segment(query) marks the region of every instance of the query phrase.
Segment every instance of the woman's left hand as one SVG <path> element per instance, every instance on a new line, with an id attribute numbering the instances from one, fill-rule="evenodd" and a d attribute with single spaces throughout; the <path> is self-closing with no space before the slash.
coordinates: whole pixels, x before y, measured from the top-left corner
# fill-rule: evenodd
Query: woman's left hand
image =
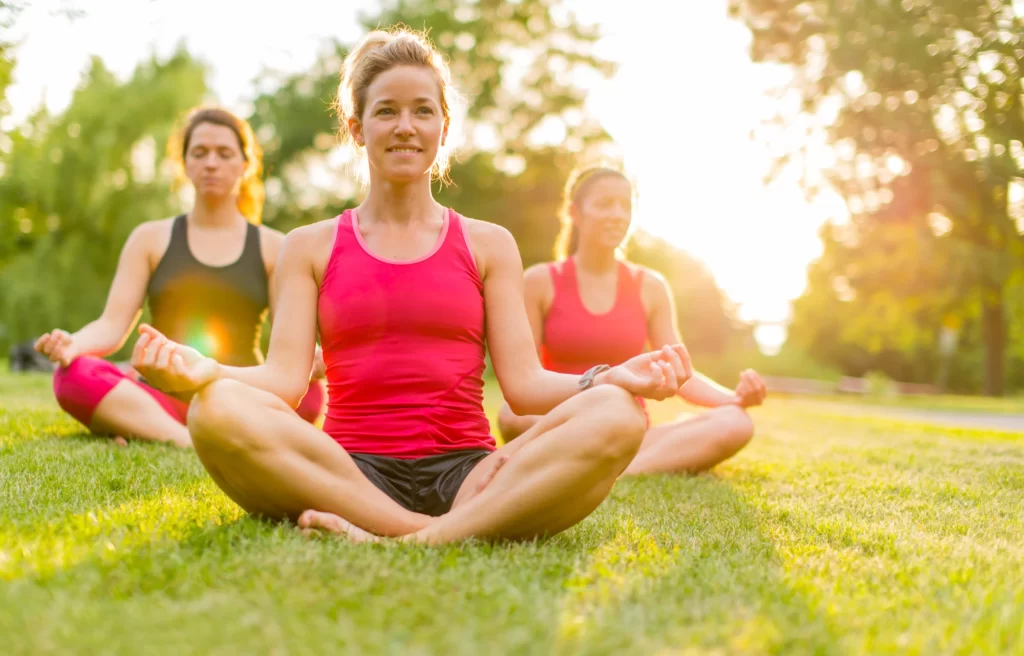
<path id="1" fill-rule="evenodd" d="M 680 387 L 692 377 L 692 367 L 690 357 L 685 347 L 681 344 L 674 344 L 637 356 L 597 376 L 594 382 L 600 384 L 613 384 L 621 387 L 635 396 L 656 400 L 662 400 L 676 395 Z"/>

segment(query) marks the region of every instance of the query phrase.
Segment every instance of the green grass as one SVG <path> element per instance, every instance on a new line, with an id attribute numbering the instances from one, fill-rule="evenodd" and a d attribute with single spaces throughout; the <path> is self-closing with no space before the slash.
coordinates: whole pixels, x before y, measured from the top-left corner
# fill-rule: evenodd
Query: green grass
<path id="1" fill-rule="evenodd" d="M 138 443 L 122 449 L 85 436 L 54 406 L 45 377 L 0 375 L 0 652 L 5 654 L 92 653 L 392 653 L 396 654 L 565 653 L 1024 653 L 1024 436 L 934 427 L 805 411 L 797 401 L 782 399 L 756 411 L 759 433 L 750 447 L 711 475 L 623 481 L 594 515 L 570 531 L 540 543 L 506 545 L 471 543 L 440 548 L 388 545 L 350 545 L 338 540 L 305 540 L 289 527 L 248 519 L 216 489 L 191 453 Z M 672 416 L 680 406 L 664 403 L 653 410 L 658 421 Z"/>

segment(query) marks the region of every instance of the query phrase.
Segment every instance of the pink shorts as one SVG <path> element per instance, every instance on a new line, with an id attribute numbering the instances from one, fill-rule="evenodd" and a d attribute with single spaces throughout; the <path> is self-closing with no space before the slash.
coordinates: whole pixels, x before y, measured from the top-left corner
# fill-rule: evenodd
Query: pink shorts
<path id="1" fill-rule="evenodd" d="M 70 366 L 57 368 L 53 380 L 54 394 L 61 408 L 85 426 L 90 426 L 96 408 L 105 396 L 120 382 L 126 381 L 137 386 L 151 396 L 172 418 L 185 425 L 189 402 L 174 397 L 132 378 L 109 361 L 90 356 L 83 356 L 75 360 Z M 325 404 L 326 392 L 322 381 L 312 381 L 296 412 L 307 421 L 314 422 L 319 418 Z"/>

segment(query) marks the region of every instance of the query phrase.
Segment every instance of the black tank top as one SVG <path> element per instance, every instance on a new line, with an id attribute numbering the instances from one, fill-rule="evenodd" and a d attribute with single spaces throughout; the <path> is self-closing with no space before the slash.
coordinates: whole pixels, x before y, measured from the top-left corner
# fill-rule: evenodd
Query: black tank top
<path id="1" fill-rule="evenodd" d="M 255 225 L 248 225 L 243 253 L 235 262 L 221 267 L 212 267 L 199 262 L 188 247 L 186 217 L 182 214 L 173 220 L 170 243 L 152 276 L 147 291 L 153 326 L 172 340 L 192 347 L 224 364 L 232 366 L 250 366 L 261 363 L 260 336 L 269 303 L 267 274 L 261 254 L 259 228 Z"/>

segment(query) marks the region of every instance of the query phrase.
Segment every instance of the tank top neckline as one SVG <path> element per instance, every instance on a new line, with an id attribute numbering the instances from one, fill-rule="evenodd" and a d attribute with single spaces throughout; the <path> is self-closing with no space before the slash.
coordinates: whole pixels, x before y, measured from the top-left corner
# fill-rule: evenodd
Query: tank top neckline
<path id="1" fill-rule="evenodd" d="M 188 235 L 188 214 L 183 214 L 178 217 L 181 223 L 182 239 L 185 253 L 197 264 L 208 269 L 216 271 L 221 271 L 229 269 L 241 263 L 243 260 L 250 246 L 250 238 L 252 229 L 257 227 L 247 221 L 246 230 L 242 250 L 236 259 L 224 265 L 212 265 L 205 262 L 196 257 L 190 245 Z"/>
<path id="2" fill-rule="evenodd" d="M 613 303 L 609 310 L 599 313 L 592 312 L 585 304 L 580 291 L 574 256 L 569 256 L 563 263 L 561 274 L 566 280 L 567 286 L 571 287 L 571 291 L 580 308 L 589 316 L 593 318 L 603 318 L 612 315 L 619 307 L 623 301 L 622 286 L 625 277 L 627 283 L 632 277 L 632 273 L 626 265 L 620 260 L 616 260 L 616 273 L 615 296 Z M 565 271 L 568 266 L 570 271 Z"/>
<path id="3" fill-rule="evenodd" d="M 449 208 L 444 208 L 442 228 L 432 249 L 422 256 L 409 260 L 390 260 L 380 257 L 371 250 L 365 241 L 360 230 L 357 211 L 353 208 L 349 210 L 351 218 L 351 226 L 356 240 L 363 252 L 372 258 L 385 264 L 402 266 L 419 263 L 429 259 L 438 253 L 444 244 L 453 218 L 453 210 Z"/>

